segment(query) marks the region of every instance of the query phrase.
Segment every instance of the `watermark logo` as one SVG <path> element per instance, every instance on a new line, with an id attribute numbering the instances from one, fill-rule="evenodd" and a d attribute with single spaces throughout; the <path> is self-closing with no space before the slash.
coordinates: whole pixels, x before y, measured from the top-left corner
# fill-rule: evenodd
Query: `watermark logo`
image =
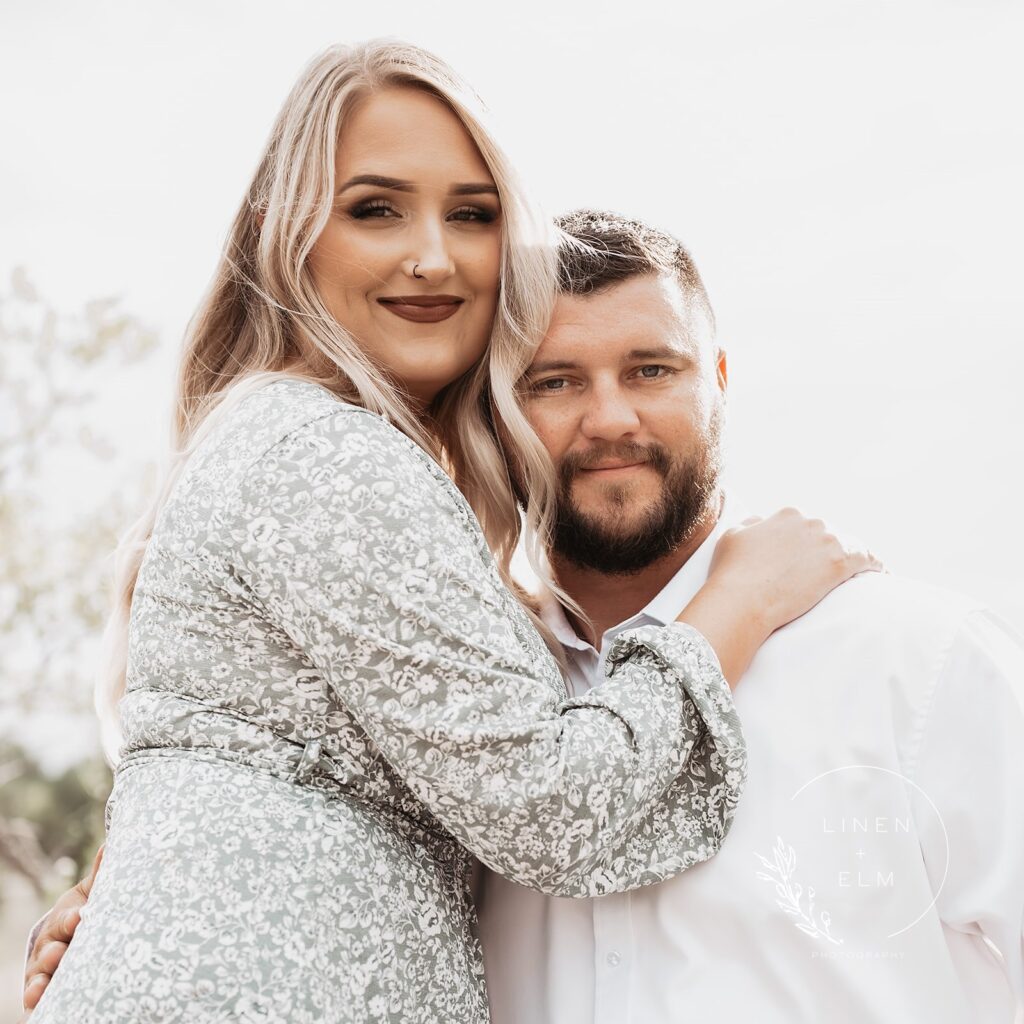
<path id="1" fill-rule="evenodd" d="M 755 852 L 757 879 L 774 887 L 776 906 L 793 921 L 794 926 L 823 949 L 843 947 L 848 941 L 843 927 L 858 921 L 854 938 L 888 942 L 909 931 L 931 912 L 944 887 L 949 867 L 948 834 L 935 802 L 917 783 L 895 770 L 872 765 L 854 764 L 827 770 L 804 783 L 789 797 L 788 836 L 777 835 L 774 845 L 767 853 Z M 922 871 L 917 829 L 911 806 L 917 816 L 930 814 L 942 837 L 945 851 L 938 885 L 928 885 Z M 801 850 L 802 864 L 798 864 L 797 849 Z"/>

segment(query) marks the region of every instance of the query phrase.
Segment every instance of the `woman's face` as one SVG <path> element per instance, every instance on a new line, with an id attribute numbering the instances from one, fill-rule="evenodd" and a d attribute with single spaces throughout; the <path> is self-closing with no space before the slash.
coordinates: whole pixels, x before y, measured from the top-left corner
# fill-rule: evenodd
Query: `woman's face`
<path id="1" fill-rule="evenodd" d="M 310 267 L 317 290 L 330 312 L 372 358 L 416 399 L 427 404 L 444 387 L 463 374 L 485 353 L 497 305 L 501 246 L 501 209 L 492 175 L 460 120 L 440 100 L 416 88 L 390 87 L 370 94 L 355 107 L 341 132 L 336 159 L 336 194 L 333 215 L 311 251 Z"/>

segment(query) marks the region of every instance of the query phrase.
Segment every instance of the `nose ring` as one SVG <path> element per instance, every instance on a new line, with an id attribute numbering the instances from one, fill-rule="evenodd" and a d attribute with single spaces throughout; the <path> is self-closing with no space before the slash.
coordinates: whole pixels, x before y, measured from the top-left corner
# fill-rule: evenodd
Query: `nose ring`
<path id="1" fill-rule="evenodd" d="M 415 264 L 413 270 L 413 277 L 417 279 L 423 279 L 423 275 L 418 275 L 418 268 L 419 264 Z"/>

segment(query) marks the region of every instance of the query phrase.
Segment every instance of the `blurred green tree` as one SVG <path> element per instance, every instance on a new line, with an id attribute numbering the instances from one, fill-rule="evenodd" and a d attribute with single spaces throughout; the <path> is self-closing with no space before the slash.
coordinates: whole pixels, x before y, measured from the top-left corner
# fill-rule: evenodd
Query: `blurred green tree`
<path id="1" fill-rule="evenodd" d="M 0 712 L 7 738 L 0 737 L 0 872 L 18 872 L 40 893 L 87 867 L 102 835 L 102 809 L 111 778 L 94 745 L 84 744 L 81 762 L 55 770 L 25 748 L 28 723 L 80 716 L 84 735 L 92 731 L 92 681 L 96 651 L 109 601 L 109 560 L 121 532 L 150 482 L 144 466 L 127 464 L 116 439 L 107 436 L 104 403 L 110 401 L 111 383 L 156 350 L 156 334 L 108 298 L 92 302 L 76 315 L 63 315 L 40 295 L 20 268 L 0 290 Z"/>
<path id="2" fill-rule="evenodd" d="M 46 774 L 27 752 L 9 741 L 0 743 L 0 869 L 20 875 L 27 881 L 40 901 L 45 902 L 57 891 L 63 890 L 69 880 L 83 877 L 104 835 L 103 808 L 111 783 L 111 771 L 101 758 L 92 757 L 66 769 L 55 777 Z"/>

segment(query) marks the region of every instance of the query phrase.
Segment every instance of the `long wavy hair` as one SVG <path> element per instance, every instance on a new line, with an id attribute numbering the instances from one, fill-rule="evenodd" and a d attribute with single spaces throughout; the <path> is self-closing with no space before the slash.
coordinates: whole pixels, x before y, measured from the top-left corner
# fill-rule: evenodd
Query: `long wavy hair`
<path id="1" fill-rule="evenodd" d="M 121 540 L 114 557 L 114 607 L 105 632 L 96 699 L 106 756 L 116 763 L 121 736 L 117 706 L 125 688 L 131 603 L 140 567 L 159 512 L 188 458 L 233 403 L 276 376 L 298 377 L 319 383 L 344 399 L 382 416 L 429 452 L 450 474 L 475 511 L 504 581 L 520 598 L 554 652 L 558 647 L 510 576 L 510 561 L 521 533 L 520 501 L 526 510 L 529 559 L 540 580 L 552 584 L 544 555 L 551 533 L 556 483 L 551 461 L 523 415 L 515 389 L 549 322 L 556 291 L 557 257 L 552 228 L 527 197 L 507 159 L 486 128 L 479 99 L 444 61 L 418 47 L 391 41 L 373 41 L 359 46 L 333 46 L 309 63 L 283 105 L 250 186 L 231 227 L 211 285 L 188 328 L 179 373 L 169 465 L 154 500 Z M 331 214 L 335 192 L 335 156 L 340 133 L 354 104 L 371 91 L 392 85 L 424 89 L 447 105 L 463 123 L 490 171 L 499 192 L 503 221 L 499 298 L 493 329 L 483 358 L 465 374 L 442 390 L 427 410 L 418 409 L 331 316 L 313 284 L 306 261 Z"/>

